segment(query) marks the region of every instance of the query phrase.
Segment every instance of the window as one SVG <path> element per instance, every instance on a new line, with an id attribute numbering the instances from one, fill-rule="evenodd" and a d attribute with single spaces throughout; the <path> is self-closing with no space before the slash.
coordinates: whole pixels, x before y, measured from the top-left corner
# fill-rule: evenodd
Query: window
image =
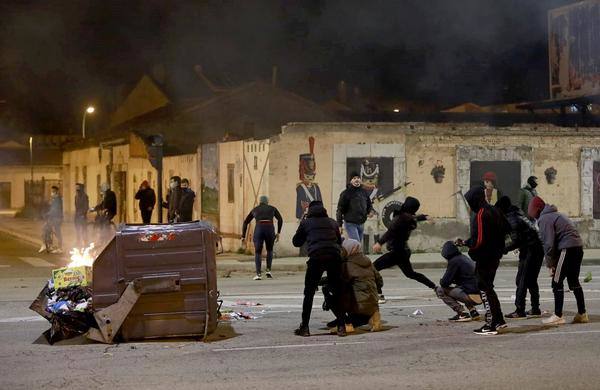
<path id="1" fill-rule="evenodd" d="M 235 200 L 234 195 L 234 177 L 235 165 L 233 164 L 227 164 L 227 185 L 228 203 L 234 203 Z"/>

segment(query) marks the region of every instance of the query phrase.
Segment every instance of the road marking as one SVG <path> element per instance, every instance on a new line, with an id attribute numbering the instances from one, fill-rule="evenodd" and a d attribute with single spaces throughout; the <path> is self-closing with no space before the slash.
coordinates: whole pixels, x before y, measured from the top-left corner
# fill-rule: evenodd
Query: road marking
<path id="1" fill-rule="evenodd" d="M 8 265 L 0 264 L 0 268 L 8 268 L 12 266 Z"/>
<path id="2" fill-rule="evenodd" d="M 228 348 L 214 349 L 213 352 L 243 351 L 252 350 L 280 349 L 297 348 L 323 347 L 326 346 L 352 345 L 364 344 L 367 342 L 340 342 L 338 343 L 334 342 L 329 343 L 309 344 L 301 344 L 279 345 L 266 346 L 246 347 Z"/>
<path id="3" fill-rule="evenodd" d="M 549 332 L 530 334 L 527 336 L 542 336 L 548 335 L 569 334 L 581 334 L 596 333 L 600 333 L 600 330 L 590 330 L 588 331 L 567 331 Z"/>
<path id="4" fill-rule="evenodd" d="M 27 317 L 16 317 L 10 318 L 0 319 L 0 323 L 10 323 L 27 322 L 46 321 L 46 319 L 40 316 L 31 316 Z"/>
<path id="5" fill-rule="evenodd" d="M 19 257 L 19 259 L 29 264 L 34 267 L 57 267 L 57 265 L 49 262 L 43 259 L 36 257 Z"/>

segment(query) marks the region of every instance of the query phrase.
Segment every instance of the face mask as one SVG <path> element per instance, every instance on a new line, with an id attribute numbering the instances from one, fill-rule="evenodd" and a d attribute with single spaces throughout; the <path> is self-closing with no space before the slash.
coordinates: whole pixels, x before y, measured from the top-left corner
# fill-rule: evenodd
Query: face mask
<path id="1" fill-rule="evenodd" d="M 189 187 L 186 185 L 182 185 L 181 187 L 182 189 L 186 189 Z"/>

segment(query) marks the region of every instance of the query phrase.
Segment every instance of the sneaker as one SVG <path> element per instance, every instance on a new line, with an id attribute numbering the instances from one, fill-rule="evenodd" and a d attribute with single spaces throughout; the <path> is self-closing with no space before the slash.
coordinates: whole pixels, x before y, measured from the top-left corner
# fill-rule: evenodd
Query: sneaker
<path id="1" fill-rule="evenodd" d="M 508 327 L 507 323 L 503 321 L 502 322 L 494 324 L 493 327 L 497 330 L 503 329 Z"/>
<path id="2" fill-rule="evenodd" d="M 336 328 L 337 326 L 337 319 L 334 319 L 334 320 L 327 323 L 326 326 L 329 328 Z"/>
<path id="3" fill-rule="evenodd" d="M 526 312 L 527 318 L 540 318 L 542 314 L 540 310 L 541 309 L 532 309 Z"/>
<path id="4" fill-rule="evenodd" d="M 579 314 L 579 313 L 575 315 L 571 323 L 573 324 L 584 323 L 589 323 L 589 317 L 587 313 L 588 312 L 581 314 Z"/>
<path id="5" fill-rule="evenodd" d="M 498 330 L 493 326 L 491 326 L 487 324 L 485 324 L 480 328 L 473 330 L 474 333 L 480 335 L 496 335 L 498 334 Z"/>
<path id="6" fill-rule="evenodd" d="M 450 318 L 448 320 L 452 322 L 465 322 L 472 321 L 472 319 L 470 315 L 466 313 L 462 312 L 461 312 Z"/>
<path id="7" fill-rule="evenodd" d="M 510 319 L 523 319 L 527 318 L 527 314 L 523 312 L 515 311 L 514 312 L 507 314 L 503 317 Z"/>
<path id="8" fill-rule="evenodd" d="M 565 319 L 562 317 L 557 316 L 556 314 L 552 314 L 550 317 L 542 320 L 542 323 L 546 325 L 558 325 L 565 324 Z"/>
<path id="9" fill-rule="evenodd" d="M 378 300 L 378 304 L 385 304 L 387 302 L 385 296 L 382 294 L 380 294 Z"/>
<path id="10" fill-rule="evenodd" d="M 254 280 L 261 280 L 262 278 L 260 274 L 258 274 L 254 276 L 253 279 Z"/>
<path id="11" fill-rule="evenodd" d="M 470 314 L 472 320 L 475 321 L 479 321 L 481 317 L 478 311 L 474 309 L 475 310 L 471 310 L 469 314 Z"/>
<path id="12" fill-rule="evenodd" d="M 63 253 L 62 249 L 58 248 L 56 248 L 52 250 L 51 249 L 50 253 L 55 254 L 61 254 Z"/>
<path id="13" fill-rule="evenodd" d="M 309 337 L 310 336 L 309 327 L 302 324 L 300 324 L 300 325 L 298 328 L 294 330 L 294 334 L 298 336 L 307 337 Z"/>
<path id="14" fill-rule="evenodd" d="M 41 253 L 47 250 L 47 249 L 46 245 L 42 244 L 42 245 L 38 251 L 38 253 Z"/>
<path id="15" fill-rule="evenodd" d="M 270 270 L 267 270 L 266 272 L 266 276 L 268 279 L 272 279 L 273 278 L 272 274 Z"/>
<path id="16" fill-rule="evenodd" d="M 337 335 L 340 337 L 344 337 L 348 334 L 346 332 L 346 328 L 345 324 L 342 324 L 337 326 Z"/>

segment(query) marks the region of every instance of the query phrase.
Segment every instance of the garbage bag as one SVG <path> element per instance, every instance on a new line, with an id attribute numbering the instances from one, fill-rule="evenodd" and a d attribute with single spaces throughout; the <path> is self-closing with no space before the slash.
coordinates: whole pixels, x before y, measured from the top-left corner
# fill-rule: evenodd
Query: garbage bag
<path id="1" fill-rule="evenodd" d="M 51 321 L 52 314 L 47 311 L 46 309 L 48 305 L 49 286 L 48 281 L 45 286 L 38 295 L 36 299 L 32 302 L 29 308 L 40 315 L 45 318 L 49 321 Z"/>
<path id="2" fill-rule="evenodd" d="M 53 344 L 56 342 L 78 336 L 86 333 L 90 327 L 97 327 L 93 314 L 89 312 L 72 312 L 62 312 L 53 314 L 50 321 L 51 325 L 50 329 L 43 333 L 49 344 Z"/>

